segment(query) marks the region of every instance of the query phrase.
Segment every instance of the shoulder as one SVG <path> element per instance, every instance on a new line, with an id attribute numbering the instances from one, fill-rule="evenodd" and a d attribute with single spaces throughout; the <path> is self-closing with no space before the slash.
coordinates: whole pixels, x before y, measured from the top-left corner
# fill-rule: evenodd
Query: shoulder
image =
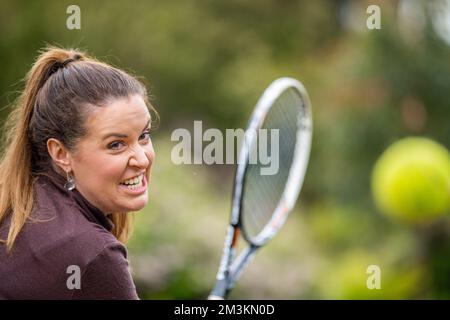
<path id="1" fill-rule="evenodd" d="M 63 199 L 52 199 L 44 203 L 41 202 L 36 205 L 30 220 L 26 223 L 22 232 L 22 240 L 26 242 L 35 253 L 61 253 L 61 257 L 68 256 L 80 262 L 88 263 L 92 259 L 107 246 L 113 244 L 120 244 L 113 234 L 100 225 L 87 219 L 80 208 L 75 205 L 71 202 Z"/>
<path id="2" fill-rule="evenodd" d="M 27 226 L 27 231 L 23 234 L 25 242 L 21 241 L 20 250 L 17 248 L 19 260 L 28 261 L 26 269 L 21 274 L 27 274 L 39 283 L 40 296 L 50 294 L 50 297 L 59 299 L 63 297 L 69 299 L 137 299 L 136 289 L 129 268 L 126 247 L 115 238 L 111 233 L 100 226 L 90 223 L 84 219 L 72 217 L 63 219 L 56 219 L 46 222 L 37 222 Z M 74 278 L 78 279 L 79 287 L 70 287 Z M 70 212 L 75 216 L 77 212 Z M 28 269 L 32 270 L 30 275 Z M 67 223 L 69 227 L 63 225 Z"/>
<path id="3" fill-rule="evenodd" d="M 108 243 L 90 262 L 81 272 L 79 286 L 74 292 L 73 299 L 138 299 L 135 286 L 130 273 L 128 260 L 126 258 L 126 252 L 124 246 L 119 243 Z"/>
<path id="4" fill-rule="evenodd" d="M 21 230 L 10 254 L 0 249 L 0 278 L 2 282 L 0 289 L 0 297 L 31 299 L 35 298 L 48 299 L 93 298 L 111 298 L 132 299 L 137 298 L 135 288 L 129 271 L 126 247 L 115 238 L 113 234 L 101 225 L 89 220 L 77 206 L 60 195 L 51 196 L 46 190 L 38 189 L 37 200 L 31 218 Z M 68 282 L 74 270 L 79 272 L 81 277 L 81 289 L 71 289 Z"/>
<path id="5" fill-rule="evenodd" d="M 120 244 L 110 231 L 106 230 L 102 225 L 88 219 L 83 211 L 70 197 L 49 185 L 43 182 L 37 184 L 35 191 L 35 200 L 31 217 L 24 227 L 23 233 L 25 239 L 33 249 L 38 250 L 44 249 L 45 252 L 58 251 L 69 253 L 75 257 L 80 256 L 84 256 L 85 264 L 94 257 L 109 244 Z"/>
<path id="6" fill-rule="evenodd" d="M 37 246 L 36 250 L 47 256 L 54 265 L 64 277 L 66 287 L 70 288 L 70 280 L 79 277 L 80 286 L 71 288 L 70 296 L 74 299 L 137 299 L 136 289 L 130 273 L 126 247 L 116 239 L 112 233 L 100 225 L 87 219 L 80 208 L 72 201 L 60 197 L 39 204 L 36 209 L 36 217 L 50 218 L 49 222 L 39 222 L 33 223 L 33 237 L 44 238 Z"/>

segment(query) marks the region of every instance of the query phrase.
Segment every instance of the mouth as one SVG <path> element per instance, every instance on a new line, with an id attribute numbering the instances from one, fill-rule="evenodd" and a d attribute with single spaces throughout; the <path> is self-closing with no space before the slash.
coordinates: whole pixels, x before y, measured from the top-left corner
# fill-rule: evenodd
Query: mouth
<path id="1" fill-rule="evenodd" d="M 145 175 L 146 174 L 142 173 L 141 174 L 132 178 L 125 180 L 118 184 L 123 188 L 131 191 L 140 192 L 146 189 L 147 185 Z"/>

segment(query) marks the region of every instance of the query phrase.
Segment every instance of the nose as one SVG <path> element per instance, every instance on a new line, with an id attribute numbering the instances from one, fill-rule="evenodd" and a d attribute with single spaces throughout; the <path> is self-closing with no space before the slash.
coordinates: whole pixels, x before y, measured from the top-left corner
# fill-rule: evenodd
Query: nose
<path id="1" fill-rule="evenodd" d="M 137 167 L 140 169 L 147 169 L 151 161 L 151 154 L 152 154 L 151 150 L 147 150 L 141 146 L 137 146 L 139 147 L 136 147 L 129 161 L 129 165 L 132 166 Z"/>

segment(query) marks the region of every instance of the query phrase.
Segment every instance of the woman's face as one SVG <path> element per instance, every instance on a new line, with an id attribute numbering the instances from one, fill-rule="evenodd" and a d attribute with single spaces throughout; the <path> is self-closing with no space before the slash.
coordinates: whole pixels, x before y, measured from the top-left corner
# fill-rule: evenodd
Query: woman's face
<path id="1" fill-rule="evenodd" d="M 151 174 L 151 168 L 155 155 L 149 132 L 151 123 L 150 114 L 144 100 L 138 94 L 129 97 L 115 100 L 102 107 L 94 108 L 87 118 L 85 125 L 88 133 L 77 143 L 76 150 L 72 155 L 72 171 L 78 191 L 93 205 L 105 213 L 137 211 L 143 208 L 148 200 L 147 189 Z"/>

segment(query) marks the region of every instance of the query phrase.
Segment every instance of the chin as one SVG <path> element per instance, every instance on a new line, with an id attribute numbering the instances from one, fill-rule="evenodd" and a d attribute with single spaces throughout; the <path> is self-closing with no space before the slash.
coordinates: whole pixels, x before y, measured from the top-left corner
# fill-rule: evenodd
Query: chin
<path id="1" fill-rule="evenodd" d="M 122 211 L 138 211 L 142 209 L 147 205 L 148 199 L 139 199 L 135 200 L 132 200 L 124 206 L 123 205 L 124 210 Z"/>

